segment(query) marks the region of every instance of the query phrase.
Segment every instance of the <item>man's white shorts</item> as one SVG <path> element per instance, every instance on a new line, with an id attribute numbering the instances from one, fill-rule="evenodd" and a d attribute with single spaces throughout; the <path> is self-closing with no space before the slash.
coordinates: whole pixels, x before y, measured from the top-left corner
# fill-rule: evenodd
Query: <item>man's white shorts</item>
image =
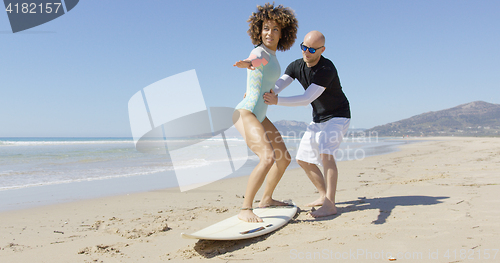
<path id="1" fill-rule="evenodd" d="M 325 122 L 319 123 L 312 122 L 308 125 L 307 130 L 302 138 L 297 152 L 296 159 L 309 163 L 322 165 L 320 154 L 329 154 L 334 156 L 342 141 L 347 132 L 350 122 L 350 118 L 333 118 Z"/>

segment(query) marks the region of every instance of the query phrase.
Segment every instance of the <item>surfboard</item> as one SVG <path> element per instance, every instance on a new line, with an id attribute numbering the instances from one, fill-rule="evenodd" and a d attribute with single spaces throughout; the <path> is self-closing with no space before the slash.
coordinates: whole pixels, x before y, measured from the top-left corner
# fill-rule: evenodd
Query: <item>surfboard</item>
<path id="1" fill-rule="evenodd" d="M 293 204 L 288 206 L 271 207 L 267 208 L 254 208 L 253 212 L 261 218 L 263 219 L 263 222 L 257 223 L 250 223 L 240 220 L 236 215 L 209 226 L 196 232 L 191 234 L 181 233 L 181 237 L 191 239 L 218 240 L 236 240 L 252 238 L 272 232 L 280 228 L 290 221 L 294 217 L 297 212 L 297 206 Z"/>

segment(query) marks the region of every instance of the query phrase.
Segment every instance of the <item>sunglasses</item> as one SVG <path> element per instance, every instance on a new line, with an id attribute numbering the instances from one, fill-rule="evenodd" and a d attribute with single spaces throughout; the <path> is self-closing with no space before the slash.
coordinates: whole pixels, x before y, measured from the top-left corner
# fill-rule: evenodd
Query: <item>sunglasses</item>
<path id="1" fill-rule="evenodd" d="M 323 48 L 325 46 L 322 46 L 318 48 L 306 47 L 308 46 L 303 45 L 303 41 L 300 45 L 301 50 L 305 52 L 307 49 L 309 52 L 309 53 L 313 54 L 317 51 L 316 50 Z"/>

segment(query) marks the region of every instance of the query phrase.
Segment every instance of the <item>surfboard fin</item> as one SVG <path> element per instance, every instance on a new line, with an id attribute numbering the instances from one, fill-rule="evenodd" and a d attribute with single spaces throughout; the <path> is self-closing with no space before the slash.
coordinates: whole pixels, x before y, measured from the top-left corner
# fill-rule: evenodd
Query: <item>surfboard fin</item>
<path id="1" fill-rule="evenodd" d="M 253 229 L 245 231 L 240 232 L 240 234 L 246 234 L 253 233 L 258 231 L 263 230 L 267 227 L 273 226 L 271 225 L 273 224 L 269 224 L 269 225 L 264 226 L 266 227 L 260 227 Z"/>

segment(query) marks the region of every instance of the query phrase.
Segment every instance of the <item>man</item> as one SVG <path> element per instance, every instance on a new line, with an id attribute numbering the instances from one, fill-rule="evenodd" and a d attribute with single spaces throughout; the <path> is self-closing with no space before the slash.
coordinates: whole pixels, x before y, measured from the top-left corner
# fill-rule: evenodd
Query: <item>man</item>
<path id="1" fill-rule="evenodd" d="M 336 68 L 330 60 L 321 55 L 325 50 L 325 37 L 318 31 L 311 31 L 305 37 L 301 46 L 303 58 L 290 63 L 282 77 L 277 81 L 274 91 L 264 94 L 264 99 L 267 105 L 298 106 L 304 106 L 310 103 L 313 108 L 313 119 L 302 139 L 296 157 L 298 163 L 304 170 L 321 195 L 316 201 L 312 202 L 307 206 L 321 206 L 318 210 L 312 209 L 311 215 L 316 218 L 336 214 L 335 197 L 338 175 L 336 163 L 334 155 L 347 131 L 350 121 L 350 110 L 349 103 L 342 89 Z M 290 84 L 295 78 L 301 83 L 305 90 L 304 94 L 290 97 L 278 97 L 278 93 Z M 317 165 L 323 165 L 323 174 Z"/>

